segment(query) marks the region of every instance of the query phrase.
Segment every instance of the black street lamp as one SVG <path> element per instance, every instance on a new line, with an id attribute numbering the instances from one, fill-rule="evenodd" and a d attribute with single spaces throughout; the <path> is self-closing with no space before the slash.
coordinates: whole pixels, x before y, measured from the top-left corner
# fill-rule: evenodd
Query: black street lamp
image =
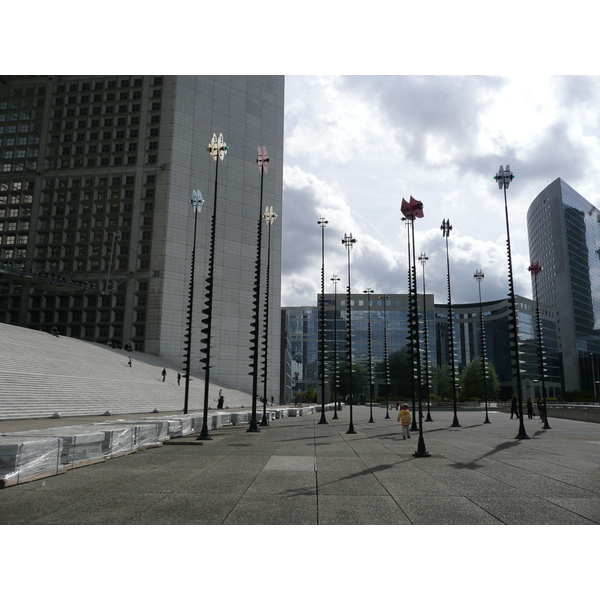
<path id="1" fill-rule="evenodd" d="M 337 353 L 338 348 L 337 339 L 337 283 L 341 280 L 335 273 L 331 279 L 334 285 L 334 335 L 333 358 L 334 374 L 333 372 L 334 392 L 334 413 L 332 420 L 340 419 L 337 414 L 338 394 L 338 386 L 339 388 Z"/>
<path id="2" fill-rule="evenodd" d="M 440 228 L 445 239 L 447 260 L 447 276 L 448 298 L 448 327 L 449 353 L 453 391 L 453 399 L 454 415 L 452 427 L 460 427 L 457 415 L 457 386 L 455 360 L 454 335 L 451 293 L 450 265 L 449 256 L 448 240 L 452 227 L 449 220 L 444 219 Z"/>
<path id="3" fill-rule="evenodd" d="M 384 320 L 383 341 L 384 363 L 384 368 L 386 388 L 386 414 L 385 419 L 390 419 L 389 412 L 389 386 L 390 382 L 389 377 L 389 366 L 387 346 L 387 329 L 386 306 L 389 295 L 380 295 L 378 298 L 383 301 L 384 311 Z"/>
<path id="4" fill-rule="evenodd" d="M 269 160 L 266 147 L 258 146 L 257 164 L 260 172 L 260 198 L 257 231 L 257 255 L 255 263 L 255 280 L 253 290 L 253 322 L 251 330 L 251 356 L 252 362 L 250 366 L 253 370 L 249 373 L 252 377 L 252 413 L 249 428 L 246 432 L 259 432 L 256 413 L 256 400 L 258 392 L 258 375 L 259 369 L 258 365 L 259 351 L 259 315 L 260 293 L 261 265 L 262 227 L 263 187 L 264 179 L 264 175 L 268 173 L 268 164 Z"/>
<path id="5" fill-rule="evenodd" d="M 427 422 L 433 421 L 430 411 L 430 379 L 429 366 L 428 343 L 427 320 L 427 305 L 426 296 L 425 273 L 425 265 L 428 259 L 429 259 L 425 252 L 421 252 L 419 259 L 422 265 L 423 300 L 423 312 L 424 334 L 424 357 L 425 377 L 424 379 L 426 387 L 427 409 L 427 416 L 425 420 Z"/>
<path id="6" fill-rule="evenodd" d="M 324 265 L 324 234 L 325 228 L 328 222 L 323 216 L 317 223 L 321 228 L 322 233 L 321 237 L 322 255 L 321 278 L 320 326 L 320 362 L 319 369 L 321 389 L 321 416 L 318 424 L 327 424 L 325 413 L 325 309 L 324 288 L 325 284 Z"/>
<path id="7" fill-rule="evenodd" d="M 353 400 L 352 377 L 353 368 L 352 367 L 352 330 L 351 307 L 351 279 L 350 256 L 350 252 L 353 245 L 356 241 L 351 232 L 350 235 L 346 234 L 342 240 L 342 244 L 346 246 L 347 250 L 348 277 L 347 294 L 347 361 L 349 372 L 349 384 L 350 406 L 350 417 L 349 428 L 346 434 L 356 434 L 353 423 Z"/>
<path id="8" fill-rule="evenodd" d="M 274 211 L 272 206 L 266 208 L 263 216 L 268 226 L 267 266 L 266 272 L 265 285 L 264 343 L 263 378 L 264 387 L 263 404 L 263 414 L 260 426 L 269 426 L 266 414 L 267 398 L 268 349 L 269 301 L 270 265 L 271 243 L 271 227 L 278 215 Z"/>
<path id="9" fill-rule="evenodd" d="M 219 160 L 223 160 L 228 149 L 224 142 L 222 133 L 217 140 L 216 134 L 213 134 L 211 142 L 208 147 L 208 151 L 216 163 L 213 212 L 211 227 L 211 236 L 208 272 L 206 280 L 206 308 L 201 312 L 207 316 L 201 322 L 207 326 L 201 331 L 206 337 L 201 340 L 206 346 L 200 351 L 206 356 L 199 361 L 204 364 L 203 368 L 205 373 L 203 424 L 201 430 L 198 440 L 211 440 L 212 438 L 208 432 L 208 411 L 210 368 L 212 329 L 212 321 L 214 270 L 215 242 L 216 232 L 217 194 Z"/>
<path id="10" fill-rule="evenodd" d="M 551 429 L 548 423 L 546 399 L 545 372 L 544 355 L 542 333 L 540 312 L 539 307 L 539 303 L 537 281 L 537 275 L 541 272 L 542 268 L 538 262 L 531 264 L 528 269 L 534 276 L 534 284 L 536 303 L 536 319 L 538 338 L 538 344 L 542 389 L 542 400 L 544 408 L 544 424 L 543 429 Z M 593 373 L 594 396 L 595 398 L 595 377 Z"/>
<path id="11" fill-rule="evenodd" d="M 409 300 L 409 334 L 412 363 L 412 372 L 413 394 L 412 405 L 413 415 L 417 415 L 415 405 L 418 398 L 420 418 L 422 417 L 421 410 L 421 364 L 419 334 L 419 322 L 415 250 L 414 225 L 415 219 L 423 217 L 423 204 L 410 196 L 410 202 L 402 198 L 401 210 L 409 227 L 412 240 L 412 260 L 411 255 L 410 241 L 408 247 L 409 261 L 409 280 L 408 284 Z M 411 424 L 411 431 L 419 430 L 415 417 Z"/>
<path id="12" fill-rule="evenodd" d="M 490 424 L 488 413 L 487 379 L 487 374 L 485 338 L 484 321 L 483 317 L 481 289 L 481 282 L 484 278 L 484 274 L 482 270 L 478 269 L 473 276 L 478 281 L 479 297 L 479 309 L 480 331 L 480 355 L 482 366 L 482 375 L 484 387 L 485 417 L 484 424 Z"/>
<path id="13" fill-rule="evenodd" d="M 511 344 L 512 364 L 516 378 L 518 403 L 519 403 L 519 419 L 520 423 L 518 433 L 515 439 L 529 439 L 524 427 L 523 410 L 523 396 L 519 348 L 517 316 L 516 303 L 514 289 L 512 264 L 507 196 L 506 191 L 514 177 L 508 164 L 504 170 L 502 165 L 500 165 L 499 171 L 494 178 L 498 184 L 499 188 L 504 190 L 505 215 L 507 236 L 508 273 L 509 287 L 509 314 L 508 318 L 509 326 L 509 335 Z"/>
<path id="14" fill-rule="evenodd" d="M 373 401 L 373 387 L 372 364 L 372 348 L 371 327 L 370 306 L 371 302 L 370 299 L 370 295 L 375 292 L 370 288 L 368 288 L 363 291 L 367 294 L 368 312 L 368 352 L 369 374 L 369 386 L 370 408 L 370 416 L 369 423 L 374 423 L 372 407 Z"/>
<path id="15" fill-rule="evenodd" d="M 202 207 L 204 200 L 200 190 L 194 190 L 190 201 L 195 214 L 194 219 L 194 227 L 193 242 L 191 258 L 191 275 L 189 289 L 187 323 L 187 331 L 184 337 L 186 338 L 184 367 L 185 371 L 184 408 L 183 413 L 188 415 L 189 391 L 191 357 L 192 325 L 194 295 L 195 260 L 196 246 L 197 217 Z"/>

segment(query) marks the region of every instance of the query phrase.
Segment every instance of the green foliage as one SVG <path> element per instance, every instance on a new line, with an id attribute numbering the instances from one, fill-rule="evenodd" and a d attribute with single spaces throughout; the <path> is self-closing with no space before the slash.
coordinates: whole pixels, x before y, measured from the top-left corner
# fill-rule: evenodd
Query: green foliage
<path id="1" fill-rule="evenodd" d="M 401 395 L 412 396 L 412 389 L 411 385 L 412 377 L 412 369 L 409 350 L 407 348 L 393 353 L 388 357 L 389 378 L 390 384 L 389 389 L 384 393 L 391 395 Z M 385 381 L 385 362 L 380 362 L 375 365 L 374 371 L 377 378 Z M 380 386 L 380 388 L 385 389 L 385 386 Z"/>
<path id="2" fill-rule="evenodd" d="M 306 390 L 305 398 L 308 403 L 311 403 L 316 401 L 317 396 L 315 391 L 313 387 L 309 387 L 307 391 Z"/>
<path id="3" fill-rule="evenodd" d="M 486 361 L 487 375 L 484 388 L 484 382 L 482 371 L 482 366 L 481 357 L 476 357 L 465 369 L 461 376 L 459 384 L 461 388 L 461 400 L 476 398 L 480 399 L 484 399 L 484 389 L 487 393 L 488 399 L 496 399 L 500 391 L 500 384 L 494 367 L 492 363 Z"/>
<path id="4" fill-rule="evenodd" d="M 368 374 L 364 366 L 355 363 L 352 368 L 352 393 L 354 397 L 363 392 L 364 386 L 368 386 L 369 382 Z M 338 370 L 339 383 L 338 394 L 344 396 L 350 394 L 350 372 L 348 368 L 348 364 L 344 362 Z"/>
<path id="5" fill-rule="evenodd" d="M 450 364 L 438 365 L 435 372 L 433 374 L 433 384 L 435 389 L 437 390 L 437 394 L 441 400 L 453 397 L 453 390 L 451 368 Z"/>

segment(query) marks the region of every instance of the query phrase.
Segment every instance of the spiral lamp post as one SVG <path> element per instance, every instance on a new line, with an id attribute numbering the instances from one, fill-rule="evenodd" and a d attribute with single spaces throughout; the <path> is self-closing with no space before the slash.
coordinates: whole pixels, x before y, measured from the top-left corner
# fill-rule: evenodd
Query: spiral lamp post
<path id="1" fill-rule="evenodd" d="M 368 312 L 368 351 L 369 373 L 369 386 L 370 408 L 370 416 L 369 423 L 374 423 L 372 407 L 373 401 L 373 391 L 372 358 L 372 345 L 371 330 L 370 303 L 371 305 L 370 296 L 373 292 L 372 288 L 368 288 L 363 291 L 367 294 Z"/>
<path id="2" fill-rule="evenodd" d="M 265 208 L 264 219 L 268 226 L 267 266 L 266 272 L 265 287 L 264 332 L 263 376 L 264 391 L 263 416 L 260 425 L 265 426 L 269 425 L 266 413 L 267 400 L 268 362 L 269 305 L 270 260 L 271 250 L 271 227 L 278 216 L 274 211 L 272 206 Z"/>
<path id="3" fill-rule="evenodd" d="M 542 401 L 544 405 L 544 424 L 543 429 L 551 429 L 548 423 L 546 400 L 545 373 L 544 355 L 541 322 L 541 319 L 539 305 L 537 281 L 537 277 L 542 270 L 542 268 L 538 262 L 532 264 L 527 268 L 534 276 L 534 284 L 536 303 L 536 319 L 538 338 L 539 354 L 542 388 Z M 595 396 L 595 378 L 593 370 L 593 358 L 592 360 L 592 371 L 594 391 Z"/>
<path id="4" fill-rule="evenodd" d="M 337 283 L 341 280 L 338 276 L 334 274 L 331 279 L 334 285 L 334 337 L 333 356 L 334 372 L 333 376 L 334 386 L 334 413 L 332 420 L 340 419 L 337 414 L 338 394 L 339 381 L 338 380 L 338 371 L 337 352 L 338 348 L 337 339 Z"/>
<path id="5" fill-rule="evenodd" d="M 511 351 L 513 364 L 512 364 L 516 380 L 517 388 L 517 395 L 519 406 L 519 430 L 515 439 L 529 439 L 524 427 L 523 408 L 523 396 L 518 334 L 516 302 L 515 298 L 513 276 L 510 237 L 507 197 L 507 190 L 514 176 L 508 164 L 504 170 L 501 164 L 499 170 L 494 178 L 504 193 L 505 217 L 506 222 L 507 242 L 508 269 L 509 291 L 509 335 L 512 348 Z"/>
<path id="6" fill-rule="evenodd" d="M 250 366 L 253 370 L 249 373 L 252 377 L 252 410 L 249 427 L 247 432 L 260 432 L 257 423 L 256 406 L 256 400 L 258 393 L 258 385 L 259 369 L 258 365 L 259 351 L 259 315 L 260 293 L 261 265 L 262 225 L 263 189 L 264 175 L 268 173 L 268 165 L 269 159 L 266 147 L 258 147 L 257 163 L 260 174 L 260 196 L 259 213 L 257 229 L 257 254 L 255 264 L 255 280 L 253 290 L 253 320 L 251 332 L 251 356 L 252 362 Z"/>
<path id="7" fill-rule="evenodd" d="M 188 414 L 191 353 L 192 331 L 192 324 L 194 297 L 195 258 L 196 250 L 197 217 L 202 207 L 204 200 L 200 190 L 194 190 L 192 194 L 190 202 L 194 211 L 194 227 L 193 242 L 191 258 L 191 275 L 190 279 L 188 301 L 187 330 L 185 336 L 186 340 L 185 353 L 186 358 L 184 362 L 185 374 L 184 407 L 183 414 Z"/>
<path id="8" fill-rule="evenodd" d="M 448 240 L 452 227 L 449 220 L 444 219 L 440 228 L 445 239 L 446 246 L 447 266 L 448 307 L 448 333 L 450 360 L 453 391 L 453 399 L 454 415 L 452 427 L 461 427 L 457 415 L 457 388 L 455 360 L 454 335 L 451 293 L 450 266 Z"/>
<path id="9" fill-rule="evenodd" d="M 325 228 L 328 222 L 323 216 L 317 223 L 321 228 L 321 256 L 322 260 L 321 271 L 321 295 L 320 318 L 320 362 L 319 369 L 321 389 L 321 416 L 318 424 L 327 424 L 325 413 L 325 301 L 324 296 L 325 292 L 324 288 L 325 284 L 324 261 L 324 234 Z"/>
<path id="10" fill-rule="evenodd" d="M 219 162 L 223 160 L 228 150 L 221 133 L 218 138 L 213 134 L 211 142 L 207 148 L 216 163 L 213 211 L 211 226 L 211 236 L 208 272 L 206 280 L 206 307 L 202 312 L 207 316 L 201 322 L 206 326 L 201 332 L 206 336 L 202 341 L 206 346 L 200 351 L 206 356 L 199 361 L 204 364 L 203 368 L 205 372 L 204 381 L 204 394 L 203 423 L 198 440 L 211 440 L 212 438 L 208 432 L 208 410 L 211 350 L 212 330 L 212 320 L 214 277 L 214 265 L 216 230 L 218 172 Z"/>
<path id="11" fill-rule="evenodd" d="M 480 350 L 482 366 L 482 374 L 484 391 L 485 413 L 485 417 L 484 424 L 490 424 L 488 413 L 487 379 L 487 374 L 485 338 L 484 321 L 483 317 L 481 289 L 481 282 L 484 278 L 484 274 L 481 269 L 477 269 L 473 277 L 478 281 L 479 299 L 479 308 L 480 330 L 480 344 L 481 350 Z"/>
<path id="12" fill-rule="evenodd" d="M 424 336 L 424 358 L 425 378 L 427 405 L 427 416 L 425 421 L 429 422 L 433 421 L 430 411 L 430 378 L 429 367 L 428 344 L 427 319 L 427 305 L 426 296 L 425 273 L 425 266 L 429 258 L 425 252 L 422 252 L 419 257 L 422 267 L 423 297 L 423 318 L 424 328 L 423 332 Z"/>
<path id="13" fill-rule="evenodd" d="M 342 244 L 346 246 L 347 250 L 348 277 L 347 294 L 347 360 L 349 372 L 350 417 L 349 428 L 346 434 L 356 434 L 353 423 L 353 400 L 352 377 L 352 330 L 351 307 L 351 279 L 350 256 L 352 246 L 356 243 L 356 239 L 352 237 L 352 232 L 350 235 L 346 234 L 342 240 Z"/>
<path id="14" fill-rule="evenodd" d="M 378 298 L 383 301 L 384 311 L 384 321 L 383 340 L 384 362 L 386 390 L 386 414 L 385 419 L 390 419 L 389 410 L 389 386 L 390 382 L 389 377 L 389 366 L 387 346 L 387 329 L 386 306 L 387 300 L 389 299 L 389 295 L 380 295 Z"/>

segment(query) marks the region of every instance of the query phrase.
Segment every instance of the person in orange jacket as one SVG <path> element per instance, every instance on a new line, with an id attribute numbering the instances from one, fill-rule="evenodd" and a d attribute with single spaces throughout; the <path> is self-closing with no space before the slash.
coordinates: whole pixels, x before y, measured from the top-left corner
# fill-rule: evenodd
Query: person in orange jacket
<path id="1" fill-rule="evenodd" d="M 409 410 L 407 404 L 403 404 L 401 410 L 398 415 L 397 420 L 401 422 L 402 428 L 403 439 L 410 438 L 410 434 L 411 414 Z"/>

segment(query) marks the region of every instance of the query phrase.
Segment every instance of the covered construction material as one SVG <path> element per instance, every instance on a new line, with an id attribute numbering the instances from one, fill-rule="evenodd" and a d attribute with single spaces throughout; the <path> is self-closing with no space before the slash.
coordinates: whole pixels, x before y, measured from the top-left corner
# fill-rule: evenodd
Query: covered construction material
<path id="1" fill-rule="evenodd" d="M 83 431 L 73 427 L 58 427 L 39 430 L 33 430 L 22 432 L 18 434 L 4 434 L 4 437 L 26 436 L 41 439 L 47 438 L 51 439 L 56 438 L 62 440 L 61 460 L 61 464 L 69 468 L 91 464 L 107 460 L 103 448 L 105 437 L 103 432 L 89 430 Z"/>
<path id="2" fill-rule="evenodd" d="M 22 434 L 11 436 L 0 436 L 0 487 L 6 487 L 66 472 L 66 466 L 62 464 L 61 459 L 63 447 L 63 440 L 59 438 L 49 438 L 28 437 Z"/>

